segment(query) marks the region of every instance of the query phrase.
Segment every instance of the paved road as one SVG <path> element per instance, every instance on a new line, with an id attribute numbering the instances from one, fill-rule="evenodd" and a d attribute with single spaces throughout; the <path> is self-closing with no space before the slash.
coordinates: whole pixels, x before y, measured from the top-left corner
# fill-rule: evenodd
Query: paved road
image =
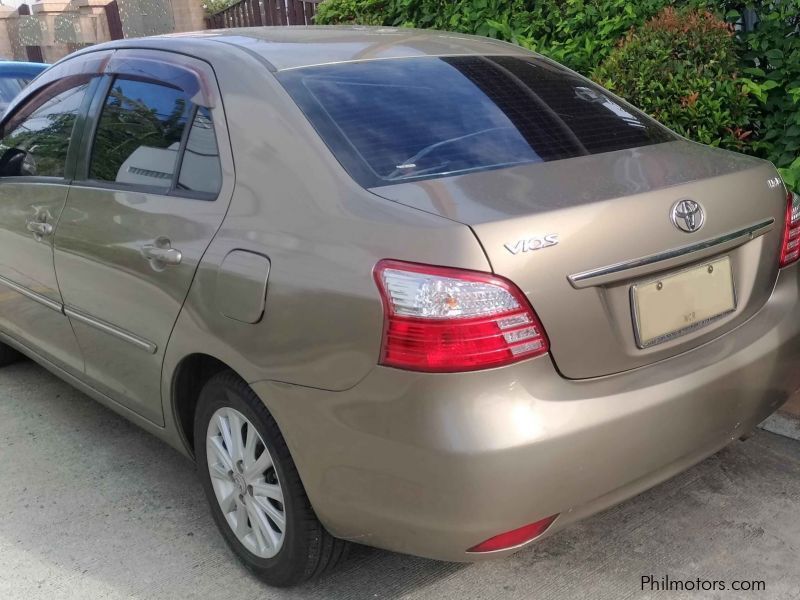
<path id="1" fill-rule="evenodd" d="M 186 598 L 243 599 L 398 599 L 403 598 L 496 599 L 745 598 L 800 599 L 800 443 L 762 432 L 746 443 L 737 443 L 674 480 L 502 561 L 466 566 L 434 562 L 360 547 L 342 570 L 320 582 L 286 592 L 263 587 L 238 566 L 213 527 L 191 464 L 169 448 L 29 362 L 0 370 L 0 599 Z M 764 579 L 767 592 L 744 594 L 641 593 L 639 586 L 644 573 L 681 579 Z"/>

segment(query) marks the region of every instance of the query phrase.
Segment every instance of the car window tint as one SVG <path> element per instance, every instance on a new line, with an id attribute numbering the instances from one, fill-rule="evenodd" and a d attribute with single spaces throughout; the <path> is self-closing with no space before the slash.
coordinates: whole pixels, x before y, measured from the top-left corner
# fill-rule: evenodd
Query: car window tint
<path id="1" fill-rule="evenodd" d="M 150 82 L 120 78 L 115 80 L 105 100 L 95 136 L 89 173 L 91 179 L 158 188 L 169 190 L 176 166 L 183 133 L 191 106 L 190 102 L 183 91 L 171 87 Z"/>
<path id="2" fill-rule="evenodd" d="M 653 144 L 675 139 L 673 134 L 633 108 L 617 100 L 602 89 L 562 67 L 536 57 L 461 57 L 428 57 L 348 63 L 303 68 L 279 73 L 278 77 L 345 168 L 365 187 L 527 163 L 550 161 Z"/>
<path id="3" fill-rule="evenodd" d="M 189 133 L 183 157 L 177 186 L 179 190 L 195 192 L 205 196 L 216 196 L 220 190 L 221 182 L 221 168 L 218 148 L 211 113 L 206 107 L 198 107 Z"/>
<path id="4" fill-rule="evenodd" d="M 14 174 L 32 176 L 63 177 L 68 149 L 74 125 L 89 84 L 84 77 L 80 82 L 63 80 L 52 85 L 39 92 L 8 121 L 0 146 L 0 165 L 6 175 L 10 173 L 8 166 L 11 162 L 19 162 Z"/>

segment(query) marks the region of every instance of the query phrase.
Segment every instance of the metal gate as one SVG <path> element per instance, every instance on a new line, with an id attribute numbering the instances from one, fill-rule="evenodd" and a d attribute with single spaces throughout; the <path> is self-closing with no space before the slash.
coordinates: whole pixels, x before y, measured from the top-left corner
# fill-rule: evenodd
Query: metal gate
<path id="1" fill-rule="evenodd" d="M 324 0 L 242 0 L 221 11 L 207 17 L 206 24 L 208 29 L 229 28 L 268 25 L 309 25 L 313 24 L 316 6 Z"/>
<path id="2" fill-rule="evenodd" d="M 104 6 L 104 10 L 108 25 L 110 38 L 113 40 L 123 39 L 124 36 L 121 18 L 117 0 L 113 0 Z"/>

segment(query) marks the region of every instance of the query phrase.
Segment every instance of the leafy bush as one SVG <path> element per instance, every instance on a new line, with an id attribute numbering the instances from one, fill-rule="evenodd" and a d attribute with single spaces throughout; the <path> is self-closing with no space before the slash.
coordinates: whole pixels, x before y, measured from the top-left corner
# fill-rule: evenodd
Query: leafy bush
<path id="1" fill-rule="evenodd" d="M 497 36 L 519 44 L 548 56 L 586 75 L 613 50 L 618 40 L 630 29 L 641 24 L 671 2 L 663 0 L 548 0 L 541 1 L 532 0 L 520 3 L 525 5 L 515 12 L 487 22 Z"/>
<path id="2" fill-rule="evenodd" d="M 460 0 L 453 1 L 434 0 L 327 0 L 319 6 L 316 22 L 320 24 L 347 23 L 374 24 L 440 29 L 487 36 L 516 43 L 551 57 L 580 72 L 587 73 L 613 49 L 618 39 L 633 26 L 639 25 L 670 3 L 670 0 Z"/>
<path id="3" fill-rule="evenodd" d="M 385 11 L 388 0 L 328 0 L 318 5 L 318 11 L 315 16 L 315 24 L 347 24 L 382 25 L 386 19 Z"/>
<path id="4" fill-rule="evenodd" d="M 759 138 L 752 147 L 756 153 L 774 162 L 780 169 L 786 183 L 795 189 L 800 189 L 800 0 L 783 0 L 779 2 L 767 2 L 754 6 L 759 19 L 753 32 L 740 33 L 743 74 L 748 78 L 744 81 L 753 95 L 759 99 Z M 729 18 L 737 20 L 741 11 L 735 10 L 728 13 Z"/>
<path id="5" fill-rule="evenodd" d="M 742 151 L 752 135 L 751 120 L 753 105 L 736 74 L 737 64 L 733 27 L 708 12 L 691 9 L 677 10 L 669 6 L 641 27 L 628 33 L 619 45 L 593 73 L 595 80 L 622 96 L 677 132 L 691 139 L 704 143 Z"/>
<path id="6" fill-rule="evenodd" d="M 227 8 L 239 0 L 204 0 L 202 6 L 204 10 L 206 15 L 212 15 L 223 10 Z"/>

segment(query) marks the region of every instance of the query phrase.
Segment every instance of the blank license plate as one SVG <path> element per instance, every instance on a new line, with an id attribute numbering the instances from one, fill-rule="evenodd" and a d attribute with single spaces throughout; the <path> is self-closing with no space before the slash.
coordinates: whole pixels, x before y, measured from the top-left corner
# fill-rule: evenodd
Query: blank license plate
<path id="1" fill-rule="evenodd" d="M 725 257 L 659 279 L 633 285 L 631 289 L 634 322 L 638 346 L 642 348 L 654 345 L 701 327 L 722 316 L 735 310 L 736 301 L 730 259 Z"/>

